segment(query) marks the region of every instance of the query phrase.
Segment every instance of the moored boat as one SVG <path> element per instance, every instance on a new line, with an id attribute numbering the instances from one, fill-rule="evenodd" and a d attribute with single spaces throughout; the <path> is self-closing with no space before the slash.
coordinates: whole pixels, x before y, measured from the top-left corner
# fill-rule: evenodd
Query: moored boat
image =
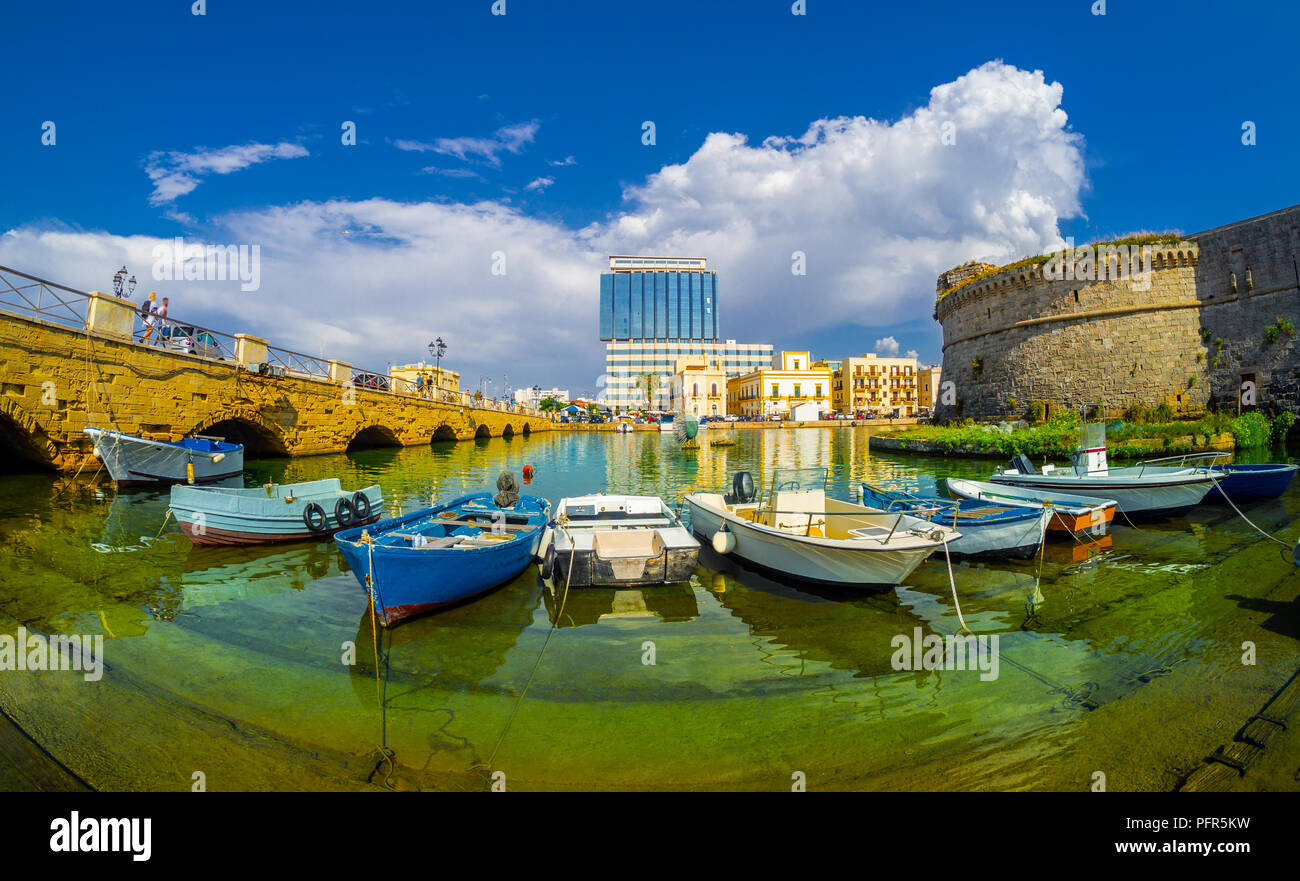
<path id="1" fill-rule="evenodd" d="M 1048 508 L 1052 514 L 1047 527 L 1048 531 L 1066 532 L 1076 536 L 1088 534 L 1099 536 L 1106 534 L 1113 519 L 1116 507 L 1115 501 L 1029 488 L 1023 488 L 949 477 L 945 482 L 949 493 L 958 498 L 996 503 L 1011 502 Z"/>
<path id="2" fill-rule="evenodd" d="M 407 618 L 480 595 L 519 576 L 535 557 L 551 507 L 545 499 L 513 493 L 503 499 L 504 491 L 495 497 L 488 492 L 466 495 L 436 506 L 378 522 L 368 527 L 354 527 L 335 534 L 335 541 L 358 581 L 370 596 L 377 618 L 389 627 Z"/>
<path id="3" fill-rule="evenodd" d="M 900 511 L 893 513 L 825 497 L 825 469 L 783 469 L 775 472 L 766 500 L 759 499 L 751 477 L 746 471 L 735 474 L 731 493 L 697 492 L 685 496 L 691 512 L 692 528 L 696 535 L 711 541 L 714 550 L 780 576 L 813 583 L 867 587 L 892 587 L 903 581 L 929 555 L 961 537 L 957 530 Z"/>
<path id="4" fill-rule="evenodd" d="M 337 477 L 291 484 L 272 484 L 251 488 L 175 485 L 171 488 L 170 509 L 184 533 L 195 545 L 240 545 L 263 544 L 328 538 L 341 529 L 376 522 L 382 515 L 382 490 L 377 484 L 354 492 L 344 491 Z"/>
<path id="5" fill-rule="evenodd" d="M 547 531 L 542 543 L 541 573 L 543 578 L 573 587 L 661 584 L 670 584 L 688 580 L 696 569 L 700 545 L 681 523 L 676 514 L 657 496 L 608 495 L 597 494 L 563 499 L 556 507 L 556 522 Z"/>
<path id="6" fill-rule="evenodd" d="M 213 483 L 239 476 L 243 470 L 244 447 L 218 438 L 194 436 L 177 441 L 157 441 L 98 428 L 82 429 L 94 442 L 94 455 L 102 461 L 111 478 L 119 485 L 148 484 Z"/>
<path id="7" fill-rule="evenodd" d="M 982 500 L 952 499 L 924 496 L 863 483 L 863 504 L 889 513 L 904 511 L 931 522 L 949 525 L 960 531 L 961 537 L 948 545 L 951 554 L 972 557 L 1012 558 L 1026 559 L 1034 556 L 1043 543 L 1050 514 L 1042 505 L 1030 506 L 1007 500 L 990 503 Z"/>
<path id="8" fill-rule="evenodd" d="M 1228 464 L 1216 466 L 1215 471 L 1224 474 L 1217 482 L 1215 489 L 1206 495 L 1205 502 L 1223 502 L 1225 497 L 1233 502 L 1278 498 L 1287 490 L 1299 466 L 1292 464 Z"/>
<path id="9" fill-rule="evenodd" d="M 1201 463 L 1178 465 L 1162 464 L 1167 460 L 1154 460 L 1117 468 L 1108 467 L 1104 424 L 1085 424 L 1082 439 L 1068 466 L 1058 469 L 1048 464 L 1038 471 L 1024 454 L 1020 454 L 989 478 L 990 482 L 1022 489 L 1041 490 L 1115 501 L 1118 511 L 1128 516 L 1158 517 L 1179 515 L 1198 505 L 1213 488 L 1216 476 L 1211 459 Z"/>

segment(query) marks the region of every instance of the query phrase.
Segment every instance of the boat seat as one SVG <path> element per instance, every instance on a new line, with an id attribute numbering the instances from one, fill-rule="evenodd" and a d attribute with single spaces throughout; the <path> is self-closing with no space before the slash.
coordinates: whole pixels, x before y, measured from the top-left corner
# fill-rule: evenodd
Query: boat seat
<path id="1" fill-rule="evenodd" d="M 593 537 L 593 550 L 597 556 L 603 559 L 636 558 L 656 557 L 663 552 L 665 546 L 662 539 L 656 531 L 645 529 L 639 530 L 604 531 L 596 532 Z"/>
<path id="2" fill-rule="evenodd" d="M 956 515 L 957 520 L 974 520 L 1006 514 L 1020 509 L 1002 506 L 986 506 L 978 508 L 970 508 L 959 510 Z M 940 511 L 939 516 L 945 520 L 952 515 L 947 511 Z"/>
<path id="3" fill-rule="evenodd" d="M 700 503 L 719 510 L 726 510 L 727 506 L 723 495 L 718 493 L 698 493 L 694 495 Z"/>
<path id="4" fill-rule="evenodd" d="M 387 535 L 397 538 L 403 539 L 408 546 L 424 548 L 446 548 L 454 546 L 464 540 L 461 536 L 430 538 L 417 533 L 392 532 Z"/>
<path id="5" fill-rule="evenodd" d="M 812 534 L 811 530 L 816 529 L 824 531 L 826 523 L 825 512 L 825 493 L 821 490 L 799 492 L 779 492 L 774 494 L 773 505 L 773 524 L 775 528 L 800 534 Z"/>

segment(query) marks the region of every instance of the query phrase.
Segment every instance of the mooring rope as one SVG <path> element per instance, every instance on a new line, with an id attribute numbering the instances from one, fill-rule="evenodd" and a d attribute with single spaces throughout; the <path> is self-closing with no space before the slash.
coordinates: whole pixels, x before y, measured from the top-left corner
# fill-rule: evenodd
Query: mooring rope
<path id="1" fill-rule="evenodd" d="M 367 544 L 368 570 L 366 577 L 367 594 L 369 603 L 369 614 L 372 631 L 372 642 L 377 702 L 380 718 L 380 745 L 371 753 L 379 757 L 370 774 L 372 781 L 383 765 L 388 765 L 383 777 L 383 784 L 387 789 L 395 790 L 395 752 L 386 745 L 386 719 L 381 682 L 378 645 L 379 641 L 376 617 L 376 598 L 382 603 L 382 596 L 378 594 L 376 580 L 373 574 L 373 537 L 363 531 L 362 541 Z"/>
<path id="2" fill-rule="evenodd" d="M 557 525 L 556 533 L 563 532 L 570 539 L 570 560 L 560 605 L 524 686 L 513 706 L 504 728 L 486 762 L 475 764 L 473 768 L 491 771 L 496 756 L 533 681 L 550 641 L 562 618 L 570 585 L 574 561 L 577 555 L 576 545 L 563 525 Z M 550 546 L 554 547 L 554 535 Z"/>
<path id="3" fill-rule="evenodd" d="M 955 586 L 955 581 L 952 570 L 950 553 L 948 546 L 949 542 L 945 539 L 944 546 L 948 574 L 954 603 L 961 626 L 961 630 L 974 635 L 964 619 Z"/>
<path id="4" fill-rule="evenodd" d="M 1214 488 L 1232 507 L 1241 518 L 1265 538 L 1287 548 L 1293 547 L 1292 545 L 1278 539 L 1266 532 L 1254 523 L 1239 509 L 1226 492 L 1221 489 L 1220 482 L 1223 478 L 1218 478 L 1210 477 L 1214 482 Z"/>

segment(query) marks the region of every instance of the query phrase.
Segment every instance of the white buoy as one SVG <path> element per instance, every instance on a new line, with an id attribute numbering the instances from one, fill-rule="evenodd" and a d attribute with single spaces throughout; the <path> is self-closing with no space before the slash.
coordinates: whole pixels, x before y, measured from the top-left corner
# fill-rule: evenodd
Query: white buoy
<path id="1" fill-rule="evenodd" d="M 535 559 L 539 564 L 545 559 L 547 551 L 551 543 L 553 530 L 548 526 L 543 533 Z"/>
<path id="2" fill-rule="evenodd" d="M 729 529 L 726 523 L 723 523 L 720 529 L 712 538 L 712 547 L 718 554 L 725 555 L 731 552 L 736 547 L 736 540 L 734 535 Z"/>

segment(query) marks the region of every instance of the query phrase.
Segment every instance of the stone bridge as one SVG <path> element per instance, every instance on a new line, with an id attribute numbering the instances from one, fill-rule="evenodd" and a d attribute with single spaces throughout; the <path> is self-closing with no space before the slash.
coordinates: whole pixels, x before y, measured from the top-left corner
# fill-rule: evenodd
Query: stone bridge
<path id="1" fill-rule="evenodd" d="M 347 363 L 321 360 L 320 376 L 310 370 L 260 366 L 283 360 L 284 353 L 253 337 L 197 333 L 205 345 L 149 346 L 133 341 L 135 315 L 132 303 L 96 292 L 82 294 L 40 280 L 42 300 L 37 303 L 34 285 L 15 284 L 10 275 L 8 300 L 0 298 L 0 308 L 14 306 L 13 291 L 22 293 L 20 305 L 35 305 L 30 316 L 0 309 L 0 468 L 33 467 L 72 472 L 87 464 L 92 446 L 82 428 L 101 427 L 159 440 L 177 440 L 189 434 L 217 435 L 245 445 L 249 458 L 336 453 L 360 447 L 428 445 L 432 442 L 521 435 L 552 429 L 550 420 L 533 412 L 475 405 L 474 399 L 458 394 L 452 402 L 431 401 L 404 390 L 384 390 L 400 384 L 374 374 L 356 374 Z M 77 306 L 76 294 L 85 299 L 81 326 L 48 306 L 51 292 L 62 306 Z"/>

